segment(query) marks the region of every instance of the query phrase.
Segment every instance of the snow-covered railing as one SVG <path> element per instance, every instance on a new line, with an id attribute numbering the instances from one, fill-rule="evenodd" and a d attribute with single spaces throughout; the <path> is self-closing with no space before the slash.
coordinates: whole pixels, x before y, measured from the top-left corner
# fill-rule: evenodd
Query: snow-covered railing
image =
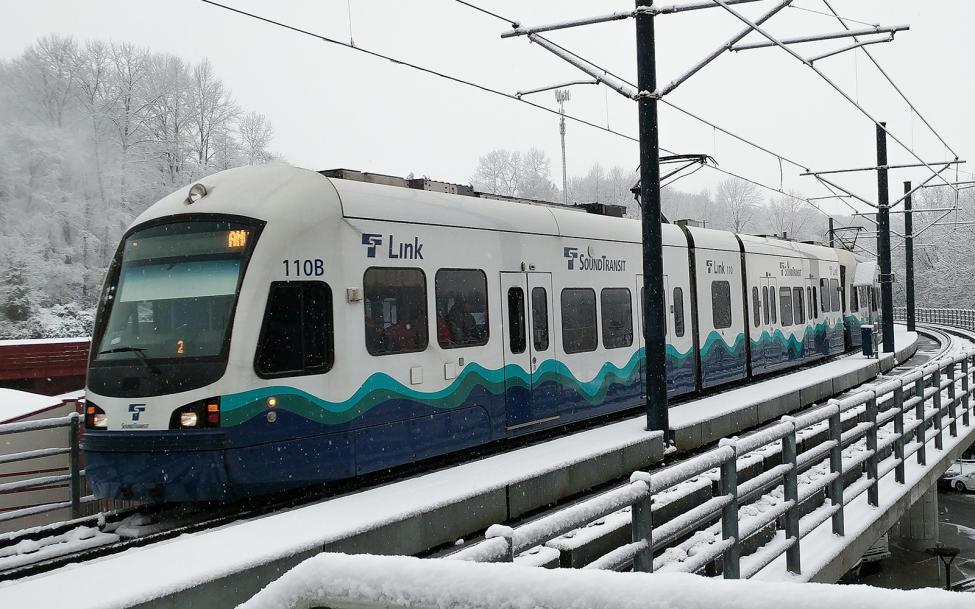
<path id="1" fill-rule="evenodd" d="M 922 323 L 929 323 L 962 328 L 975 331 L 975 309 L 954 309 L 932 308 L 915 308 L 915 321 Z M 907 307 L 894 307 L 894 320 L 905 321 L 907 317 Z"/>
<path id="2" fill-rule="evenodd" d="M 85 497 L 81 496 L 84 471 L 81 466 L 80 441 L 83 418 L 79 413 L 72 413 L 66 416 L 53 418 L 17 422 L 0 425 L 0 436 L 60 428 L 67 428 L 67 447 L 48 447 L 7 454 L 0 454 L 0 465 L 64 455 L 68 455 L 68 473 L 27 478 L 0 484 L 0 494 L 4 494 L 69 483 L 69 499 L 65 501 L 51 502 L 18 509 L 0 512 L 0 523 L 19 518 L 63 509 L 70 508 L 72 518 L 81 517 L 81 503 L 95 499 L 91 496 Z"/>
<path id="3" fill-rule="evenodd" d="M 913 456 L 921 467 L 927 464 L 926 445 L 933 440 L 934 449 L 941 451 L 945 432 L 957 437 L 959 424 L 971 427 L 971 385 L 975 352 L 970 350 L 933 361 L 902 376 L 882 378 L 871 388 L 794 417 L 785 417 L 778 423 L 744 437 L 721 440 L 719 447 L 655 472 L 634 472 L 628 484 L 514 528 L 495 524 L 486 531 L 486 540 L 458 551 L 446 558 L 482 562 L 512 562 L 520 553 L 542 546 L 617 512 L 629 511 L 631 542 L 616 548 L 586 565 L 587 569 L 681 572 L 719 571 L 728 579 L 749 578 L 784 553 L 787 571 L 798 574 L 801 570 L 801 539 L 829 519 L 834 535 L 845 536 L 845 506 L 865 492 L 869 506 L 880 506 L 880 479 L 893 472 L 896 484 L 905 484 L 905 463 Z M 677 491 L 702 477 L 717 483 L 711 497 L 657 525 L 653 520 L 656 497 Z M 762 470 L 743 475 L 749 468 Z"/>

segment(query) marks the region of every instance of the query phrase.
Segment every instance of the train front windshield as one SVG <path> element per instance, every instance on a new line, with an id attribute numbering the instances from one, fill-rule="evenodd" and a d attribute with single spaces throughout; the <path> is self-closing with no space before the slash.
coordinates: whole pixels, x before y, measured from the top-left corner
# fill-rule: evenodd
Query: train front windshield
<path id="1" fill-rule="evenodd" d="M 106 294 L 102 313 L 107 319 L 99 320 L 94 362 L 173 360 L 192 358 L 210 358 L 222 356 L 229 341 L 229 328 L 247 256 L 255 236 L 253 227 L 239 222 L 206 220 L 162 224 L 134 232 L 124 241 L 120 266 Z"/>

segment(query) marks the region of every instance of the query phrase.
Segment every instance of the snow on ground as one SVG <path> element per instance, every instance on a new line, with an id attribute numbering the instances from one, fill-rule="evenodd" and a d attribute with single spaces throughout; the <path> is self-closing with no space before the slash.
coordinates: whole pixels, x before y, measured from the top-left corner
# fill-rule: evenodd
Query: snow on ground
<path id="1" fill-rule="evenodd" d="M 800 387 L 810 386 L 830 379 L 847 372 L 864 368 L 878 360 L 866 358 L 859 354 L 854 354 L 823 364 L 757 383 L 752 384 L 674 406 L 668 411 L 671 429 L 686 428 L 710 419 L 737 411 L 754 404 L 766 401 L 793 392 Z M 898 352 L 917 341 L 917 333 L 908 332 L 901 326 L 895 326 L 895 347 Z"/>
<path id="2" fill-rule="evenodd" d="M 61 404 L 61 398 L 42 395 L 6 388 L 0 388 L 0 423 L 9 422 Z"/>
<path id="3" fill-rule="evenodd" d="M 957 609 L 972 607 L 972 595 L 935 589 L 905 591 L 860 586 L 755 582 L 751 580 L 731 581 L 684 574 L 653 574 L 561 569 L 543 569 L 513 565 L 365 555 L 322 554 L 301 563 L 238 609 L 309 609 L 315 607 L 464 607 L 470 609 L 534 609 L 538 608 L 579 609 L 779 609 L 915 609 L 922 608 Z"/>

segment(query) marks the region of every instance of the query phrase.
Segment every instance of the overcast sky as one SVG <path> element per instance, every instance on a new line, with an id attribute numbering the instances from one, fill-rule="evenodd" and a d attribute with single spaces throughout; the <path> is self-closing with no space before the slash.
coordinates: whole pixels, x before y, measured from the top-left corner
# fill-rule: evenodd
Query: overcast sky
<path id="1" fill-rule="evenodd" d="M 87 39 L 128 41 L 195 62 L 208 56 L 243 108 L 268 114 L 275 128 L 274 150 L 295 165 L 317 169 L 343 167 L 400 175 L 412 172 L 450 181 L 468 182 L 479 156 L 494 148 L 543 148 L 552 160 L 553 181 L 560 182 L 557 116 L 191 0 L 143 1 L 90 0 L 83 2 L 33 0 L 6 5 L 0 25 L 0 57 L 14 57 L 41 35 L 56 33 Z M 328 36 L 359 45 L 509 92 L 580 78 L 580 72 L 525 39 L 499 39 L 507 24 L 450 0 L 277 0 L 224 0 L 226 4 Z M 670 94 L 666 99 L 817 170 L 875 164 L 874 125 L 809 69 L 778 48 L 725 54 Z M 867 47 L 962 159 L 971 155 L 975 126 L 972 120 L 975 3 L 970 0 L 834 0 L 830 3 L 844 16 L 871 23 L 911 25 L 891 43 Z M 861 52 L 843 54 L 816 64 L 927 161 L 953 157 L 931 134 Z M 667 108 L 661 108 L 661 145 L 678 152 L 712 154 L 725 169 L 814 197 L 826 192 L 787 164 L 781 178 L 777 159 L 746 147 Z M 721 8 L 657 17 L 658 81 L 670 81 L 743 26 Z M 551 33 L 552 40 L 635 82 L 635 36 L 633 19 Z M 584 174 L 593 163 L 637 167 L 638 156 L 635 142 L 570 122 L 567 139 L 569 174 Z M 481 6 L 527 25 L 629 9 L 630 2 L 475 0 Z M 574 87 L 567 112 L 636 136 L 636 104 L 601 86 Z M 842 29 L 834 19 L 790 7 L 767 22 L 767 30 L 782 37 Z M 686 191 L 712 187 L 723 175 L 702 170 L 677 184 Z M 875 176 L 842 176 L 843 182 L 871 200 L 876 200 Z M 848 44 L 844 40 L 795 46 L 808 57 Z M 902 179 L 923 180 L 923 170 L 893 173 L 891 190 L 898 193 Z M 912 157 L 890 141 L 890 162 L 914 162 Z M 794 6 L 826 11 L 821 0 L 796 0 Z M 772 2 L 736 7 L 754 17 Z M 531 99 L 555 108 L 553 93 L 542 93 Z M 826 210 L 843 211 L 843 206 L 824 201 Z"/>

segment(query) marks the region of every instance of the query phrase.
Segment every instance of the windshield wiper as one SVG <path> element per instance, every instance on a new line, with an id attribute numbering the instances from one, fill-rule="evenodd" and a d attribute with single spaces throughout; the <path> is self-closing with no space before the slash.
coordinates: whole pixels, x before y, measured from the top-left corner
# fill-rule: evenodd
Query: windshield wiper
<path id="1" fill-rule="evenodd" d="M 106 354 L 130 352 L 134 353 L 143 364 L 152 372 L 157 375 L 160 374 L 160 369 L 150 362 L 144 353 L 148 349 L 129 346 L 124 346 L 101 351 L 97 354 Z"/>

